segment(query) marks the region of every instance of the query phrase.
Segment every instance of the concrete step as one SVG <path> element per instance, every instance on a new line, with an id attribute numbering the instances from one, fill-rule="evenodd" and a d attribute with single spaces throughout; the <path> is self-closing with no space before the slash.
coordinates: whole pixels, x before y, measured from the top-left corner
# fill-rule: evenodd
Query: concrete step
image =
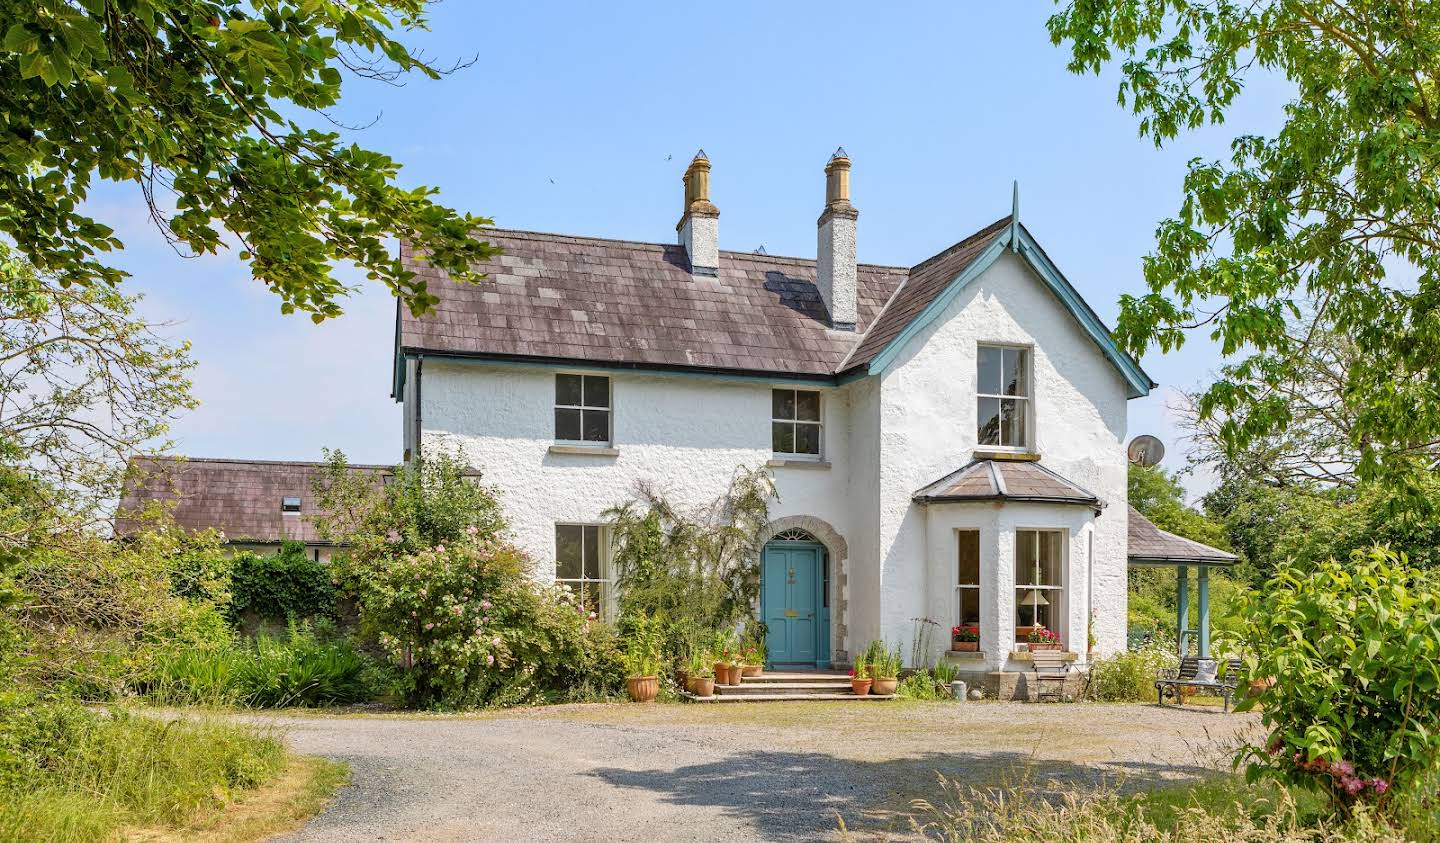
<path id="1" fill-rule="evenodd" d="M 859 702 L 893 700 L 895 695 L 878 696 L 874 695 L 858 696 L 848 691 L 844 693 L 793 694 L 719 694 L 709 697 L 697 697 L 686 692 L 682 695 L 693 702 L 706 703 L 790 702 L 807 701 Z"/>
<path id="2" fill-rule="evenodd" d="M 808 671 L 777 671 L 764 673 L 758 677 L 743 677 L 742 682 L 746 684 L 762 683 L 816 682 L 820 681 L 849 683 L 850 677 L 847 673 Z"/>

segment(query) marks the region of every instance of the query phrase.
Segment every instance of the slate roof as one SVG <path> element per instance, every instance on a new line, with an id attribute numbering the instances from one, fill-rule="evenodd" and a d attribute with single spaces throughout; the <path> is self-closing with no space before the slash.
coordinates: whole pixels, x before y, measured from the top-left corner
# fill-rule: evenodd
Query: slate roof
<path id="1" fill-rule="evenodd" d="M 867 364 L 885 348 L 913 320 L 1010 225 L 1011 218 L 1006 216 L 911 269 L 906 280 L 878 318 L 871 329 L 867 331 L 852 355 L 845 362 L 843 368 L 849 370 Z"/>
<path id="2" fill-rule="evenodd" d="M 1087 505 L 1098 509 L 1104 505 L 1094 494 L 1035 462 L 1007 460 L 977 459 L 914 493 L 912 499 L 924 503 L 947 502 L 1013 501 Z"/>
<path id="3" fill-rule="evenodd" d="M 149 502 L 173 503 L 172 515 L 177 525 L 188 530 L 219 529 L 230 542 L 276 543 L 288 539 L 314 544 L 325 544 L 308 518 L 316 512 L 311 483 L 323 467 L 323 463 L 220 459 L 143 457 L 131 459 L 116 521 L 116 535 L 125 536 L 141 528 L 136 516 Z M 381 478 L 392 470 L 389 466 L 351 465 L 353 470 Z M 282 497 L 300 497 L 300 513 L 284 513 L 281 509 Z"/>
<path id="4" fill-rule="evenodd" d="M 1180 565 L 1187 564 L 1229 565 L 1239 561 L 1236 555 L 1176 535 L 1160 529 L 1131 505 L 1129 509 L 1128 544 L 1128 558 L 1131 563 L 1168 564 Z"/>
<path id="5" fill-rule="evenodd" d="M 599 364 L 766 373 L 794 377 L 830 377 L 855 346 L 858 333 L 830 330 L 826 310 L 815 286 L 815 260 L 721 251 L 717 278 L 691 277 L 687 255 L 680 246 L 485 228 L 481 235 L 505 253 L 478 267 L 490 277 L 477 284 L 459 284 L 414 255 L 408 243 L 401 243 L 403 267 L 427 279 L 440 301 L 435 310 L 419 319 L 403 309 L 398 318 L 399 351 L 492 357 L 591 362 Z M 904 268 L 861 264 L 858 268 L 858 331 L 866 330 L 909 272 Z"/>

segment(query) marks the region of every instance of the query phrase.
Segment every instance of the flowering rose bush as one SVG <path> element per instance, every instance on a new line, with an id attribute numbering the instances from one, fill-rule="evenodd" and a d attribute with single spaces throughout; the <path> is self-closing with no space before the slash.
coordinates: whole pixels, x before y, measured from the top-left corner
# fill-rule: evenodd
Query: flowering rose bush
<path id="1" fill-rule="evenodd" d="M 1322 789 L 1346 810 L 1365 800 L 1387 804 L 1387 793 L 1435 775 L 1440 758 L 1440 585 L 1434 573 L 1412 569 L 1404 555 L 1378 549 L 1354 554 L 1345 565 L 1334 560 L 1312 565 L 1285 564 L 1278 567 L 1261 595 L 1248 601 L 1239 643 L 1245 653 L 1245 674 L 1252 679 L 1276 678 L 1276 682 L 1236 708 L 1241 711 L 1260 706 L 1269 735 L 1267 746 L 1247 749 L 1238 760 L 1248 763 L 1247 778 L 1269 776 Z"/>
<path id="2" fill-rule="evenodd" d="M 553 702 L 616 691 L 623 674 L 614 633 L 590 613 L 565 588 L 537 584 L 526 575 L 527 560 L 521 552 L 499 538 L 480 536 L 473 526 L 461 540 L 396 556 L 372 572 L 362 602 L 362 620 L 396 662 L 409 667 L 404 687 L 412 705 L 449 708 Z"/>

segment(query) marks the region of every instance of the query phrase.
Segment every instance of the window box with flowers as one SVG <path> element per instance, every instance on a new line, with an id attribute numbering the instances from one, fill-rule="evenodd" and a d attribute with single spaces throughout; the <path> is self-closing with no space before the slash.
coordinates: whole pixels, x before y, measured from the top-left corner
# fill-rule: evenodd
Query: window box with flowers
<path id="1" fill-rule="evenodd" d="M 961 624 L 952 627 L 951 633 L 952 639 L 951 650 L 958 652 L 978 652 L 979 646 L 979 633 L 978 626 Z"/>
<path id="2" fill-rule="evenodd" d="M 1053 650 L 1057 651 L 1063 649 L 1059 634 L 1041 625 L 1036 625 L 1025 636 L 1031 651 Z"/>

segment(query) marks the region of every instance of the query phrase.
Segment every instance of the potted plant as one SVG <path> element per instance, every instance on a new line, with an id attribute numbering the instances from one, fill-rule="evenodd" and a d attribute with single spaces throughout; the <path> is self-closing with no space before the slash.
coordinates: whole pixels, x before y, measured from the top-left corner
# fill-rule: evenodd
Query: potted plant
<path id="1" fill-rule="evenodd" d="M 734 659 L 732 652 L 735 645 L 735 637 L 733 631 L 725 630 L 716 634 L 713 650 L 715 657 L 713 668 L 715 683 L 719 685 L 730 685 L 739 684 L 738 676 L 732 683 L 730 675 L 730 666 Z"/>
<path id="2" fill-rule="evenodd" d="M 1092 610 L 1089 617 L 1087 627 L 1087 660 L 1093 661 L 1098 641 L 1095 631 L 1095 626 L 1096 610 Z"/>
<path id="3" fill-rule="evenodd" d="M 663 643 L 659 623 L 641 614 L 633 623 L 626 649 L 624 660 L 627 673 L 626 683 L 629 696 L 633 702 L 653 702 L 658 695 Z"/>
<path id="4" fill-rule="evenodd" d="M 763 673 L 763 666 L 766 656 L 766 649 L 763 639 L 753 639 L 744 651 L 742 677 L 760 677 Z"/>
<path id="5" fill-rule="evenodd" d="M 958 652 L 978 652 L 979 638 L 979 630 L 977 625 L 955 625 L 951 631 L 952 641 L 950 650 Z"/>
<path id="6" fill-rule="evenodd" d="M 714 693 L 715 682 L 712 669 L 708 663 L 708 653 L 695 653 L 691 658 L 687 672 L 689 676 L 686 689 L 692 694 L 698 697 L 711 697 Z"/>
<path id="7" fill-rule="evenodd" d="M 893 650 L 887 650 L 882 643 L 877 641 L 872 646 L 874 651 L 867 655 L 870 673 L 873 679 L 872 693 L 879 696 L 890 696 L 896 693 L 898 686 L 898 676 L 903 664 L 903 658 L 898 644 Z"/>
<path id="8" fill-rule="evenodd" d="M 1051 650 L 1062 650 L 1060 637 L 1057 633 L 1041 625 L 1035 625 L 1027 635 L 1027 640 L 1030 651 Z"/>
<path id="9" fill-rule="evenodd" d="M 855 657 L 850 674 L 852 692 L 858 696 L 865 696 L 869 694 L 873 681 L 869 673 L 869 668 L 863 651 Z"/>

